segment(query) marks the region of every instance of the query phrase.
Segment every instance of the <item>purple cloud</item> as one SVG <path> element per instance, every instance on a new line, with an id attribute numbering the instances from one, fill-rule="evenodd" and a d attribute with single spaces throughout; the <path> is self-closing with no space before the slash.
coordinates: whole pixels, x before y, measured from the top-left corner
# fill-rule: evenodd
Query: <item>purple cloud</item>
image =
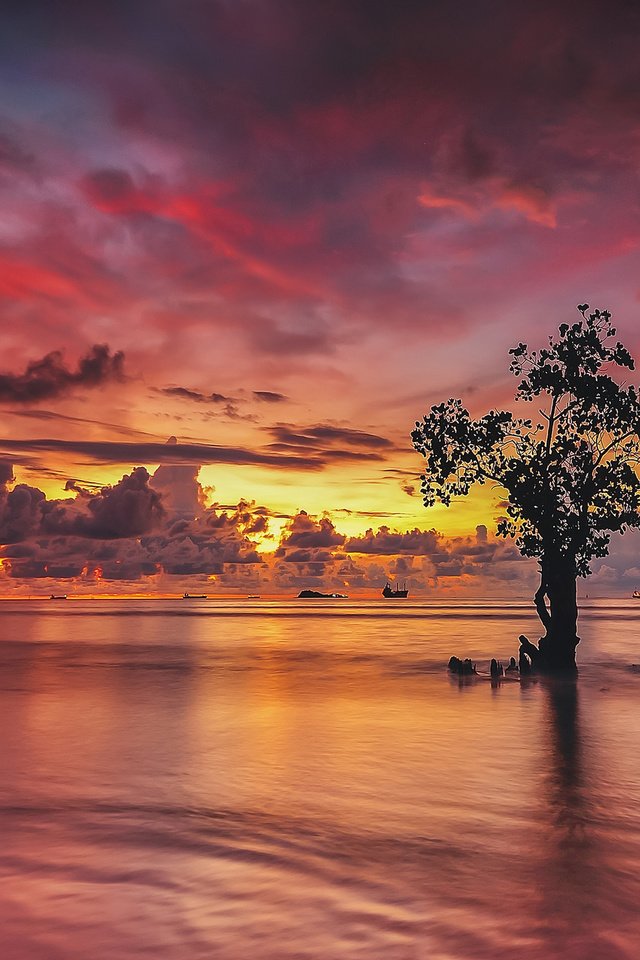
<path id="1" fill-rule="evenodd" d="M 121 350 L 112 355 L 107 344 L 93 346 L 89 352 L 79 360 L 77 371 L 73 371 L 65 367 L 61 351 L 53 351 L 38 361 L 33 361 L 28 364 L 24 373 L 18 374 L 0 373 L 0 403 L 35 403 L 60 397 L 77 388 L 95 388 L 111 381 L 122 381 L 124 377 L 124 355 Z"/>

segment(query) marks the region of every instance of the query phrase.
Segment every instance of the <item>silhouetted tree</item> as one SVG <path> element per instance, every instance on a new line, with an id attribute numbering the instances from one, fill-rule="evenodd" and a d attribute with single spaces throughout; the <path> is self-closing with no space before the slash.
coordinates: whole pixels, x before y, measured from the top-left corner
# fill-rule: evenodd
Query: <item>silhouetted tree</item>
<path id="1" fill-rule="evenodd" d="M 634 361 L 623 345 L 616 341 L 609 311 L 589 311 L 587 303 L 578 307 L 582 319 L 570 325 L 563 323 L 547 348 L 532 352 L 523 342 L 511 350 L 511 372 L 520 379 L 515 400 L 544 405 L 537 417 L 526 419 L 504 411 L 492 411 L 474 421 L 458 399 L 435 405 L 411 433 L 414 446 L 427 460 L 421 487 L 426 507 L 439 501 L 448 506 L 453 498 L 466 495 L 475 483 L 494 482 L 507 493 L 506 517 L 498 523 L 498 535 L 514 537 L 522 555 L 539 559 L 541 578 L 534 602 L 546 633 L 537 646 L 523 636 L 520 643 L 538 670 L 575 670 L 575 650 L 578 643 L 576 578 L 589 576 L 591 559 L 606 556 L 611 532 L 640 526 L 639 428 L 640 400 L 635 386 L 622 386 L 603 370 L 618 368 L 634 369 Z"/>

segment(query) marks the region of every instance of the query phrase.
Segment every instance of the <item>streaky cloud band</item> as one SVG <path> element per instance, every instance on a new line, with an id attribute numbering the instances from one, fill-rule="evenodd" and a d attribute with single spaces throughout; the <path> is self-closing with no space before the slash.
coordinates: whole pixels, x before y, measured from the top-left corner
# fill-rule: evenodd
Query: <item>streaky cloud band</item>
<path id="1" fill-rule="evenodd" d="M 327 464 L 322 455 L 308 457 L 280 455 L 210 444 L 169 444 L 157 442 L 141 443 L 118 441 L 84 441 L 41 438 L 29 440 L 0 439 L 0 450 L 8 454 L 21 453 L 48 453 L 57 452 L 79 456 L 97 463 L 167 463 L 176 464 L 185 463 L 209 464 L 220 463 L 244 465 L 266 466 L 284 469 L 320 470 Z"/>

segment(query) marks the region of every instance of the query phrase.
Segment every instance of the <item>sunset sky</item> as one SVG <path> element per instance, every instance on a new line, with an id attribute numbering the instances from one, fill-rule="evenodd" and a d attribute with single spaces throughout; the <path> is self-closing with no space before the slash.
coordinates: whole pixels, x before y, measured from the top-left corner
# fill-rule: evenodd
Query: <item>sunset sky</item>
<path id="1" fill-rule="evenodd" d="M 4 4 L 0 34 L 0 296 L 1 300 L 0 593 L 180 592 L 294 594 L 304 586 L 377 595 L 387 578 L 406 580 L 414 596 L 529 594 L 536 567 L 493 534 L 503 492 L 485 488 L 465 501 L 425 511 L 418 489 L 422 461 L 409 442 L 413 423 L 436 401 L 459 395 L 474 414 L 510 403 L 516 383 L 508 372 L 508 348 L 520 340 L 538 345 L 583 302 L 612 309 L 621 340 L 640 357 L 640 7 L 632 2 L 572 3 L 219 0 L 10 0 Z M 640 538 L 635 534 L 594 565 L 593 595 L 626 595 L 640 584 Z"/>

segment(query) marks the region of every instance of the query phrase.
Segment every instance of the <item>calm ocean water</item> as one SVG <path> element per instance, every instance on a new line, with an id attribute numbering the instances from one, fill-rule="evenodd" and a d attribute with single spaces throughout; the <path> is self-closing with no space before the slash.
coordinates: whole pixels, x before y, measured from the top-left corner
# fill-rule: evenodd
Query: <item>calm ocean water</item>
<path id="1" fill-rule="evenodd" d="M 529 604 L 415 602 L 95 601 L 4 602 L 0 608 L 0 956 L 5 960 L 210 960 L 486 960 L 605 960 L 640 956 L 640 667 L 640 601 L 585 601 L 581 614 L 580 678 L 577 684 L 465 681 L 449 678 L 445 665 L 451 653 L 480 661 L 517 654 L 517 634 L 539 635 Z"/>

